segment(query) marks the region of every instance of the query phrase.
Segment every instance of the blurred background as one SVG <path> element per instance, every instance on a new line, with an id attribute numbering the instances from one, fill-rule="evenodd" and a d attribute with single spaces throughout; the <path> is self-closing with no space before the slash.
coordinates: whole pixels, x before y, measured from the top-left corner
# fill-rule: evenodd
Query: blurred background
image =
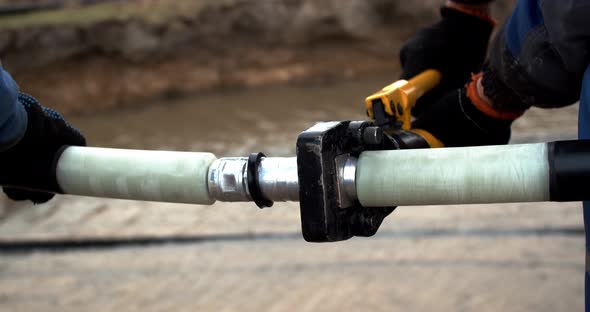
<path id="1" fill-rule="evenodd" d="M 47 204 L 34 206 L 0 197 L 0 310 L 9 311 L 186 311 L 430 311 L 565 311 L 583 309 L 584 244 L 581 203 L 547 203 L 453 206 L 401 207 L 388 217 L 376 237 L 331 244 L 309 244 L 301 239 L 298 203 L 281 203 L 261 211 L 252 204 L 218 203 L 211 207 L 60 196 Z M 216 156 L 243 156 L 260 151 L 269 156 L 293 156 L 296 136 L 317 121 L 365 119 L 363 98 L 399 77 L 398 52 L 402 43 L 417 30 L 437 20 L 440 1 L 358 0 L 224 0 L 34 1 L 0 0 L 0 60 L 24 90 L 38 98 L 43 104 L 60 110 L 88 137 L 91 146 L 215 152 Z M 532 109 L 514 125 L 512 143 L 535 142 L 576 137 L 577 106 L 549 111 Z M 501 22 L 510 11 L 515 1 L 496 1 L 493 15 Z"/>

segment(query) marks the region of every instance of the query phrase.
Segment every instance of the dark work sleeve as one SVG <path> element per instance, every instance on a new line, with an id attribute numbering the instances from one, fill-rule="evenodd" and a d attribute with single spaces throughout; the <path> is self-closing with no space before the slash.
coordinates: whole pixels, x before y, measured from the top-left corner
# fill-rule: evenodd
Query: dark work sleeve
<path id="1" fill-rule="evenodd" d="M 19 90 L 17 85 L 10 75 L 0 66 L 0 152 L 9 148 L 16 144 L 25 133 L 27 125 L 27 115 L 25 110 L 21 103 L 18 100 L 18 96 Z"/>
<path id="2" fill-rule="evenodd" d="M 590 60 L 590 0 L 519 0 L 515 9 L 492 42 L 484 69 L 483 85 L 486 93 L 500 109 L 511 110 L 522 110 L 531 106 L 546 107 L 559 107 L 571 104 L 579 99 L 582 80 L 586 68 Z"/>

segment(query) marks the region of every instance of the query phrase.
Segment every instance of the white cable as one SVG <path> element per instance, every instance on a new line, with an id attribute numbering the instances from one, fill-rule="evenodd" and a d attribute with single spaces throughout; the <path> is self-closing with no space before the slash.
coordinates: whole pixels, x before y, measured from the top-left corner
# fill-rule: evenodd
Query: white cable
<path id="1" fill-rule="evenodd" d="M 366 207 L 459 204 L 549 201 L 549 174 L 546 143 L 534 144 L 456 148 L 424 149 L 363 152 L 359 158 L 356 176 L 357 196 L 362 205 Z"/>
<path id="2" fill-rule="evenodd" d="M 216 158 L 214 154 L 208 153 L 131 150 L 83 147 L 69 147 L 62 154 L 57 165 L 57 179 L 60 186 L 66 194 L 139 200 L 199 204 L 211 204 L 216 201 L 208 194 L 207 177 L 209 167 Z"/>

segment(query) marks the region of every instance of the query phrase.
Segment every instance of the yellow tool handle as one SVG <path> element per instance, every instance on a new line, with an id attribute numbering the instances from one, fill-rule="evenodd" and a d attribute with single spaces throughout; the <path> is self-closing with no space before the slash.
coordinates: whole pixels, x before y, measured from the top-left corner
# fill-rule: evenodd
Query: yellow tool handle
<path id="1" fill-rule="evenodd" d="M 437 86 L 440 82 L 442 78 L 442 74 L 438 71 L 433 69 L 428 69 L 417 75 L 409 80 L 407 84 L 401 87 L 400 89 L 405 92 L 410 101 L 412 107 L 419 98 L 425 93 Z"/>
<path id="2" fill-rule="evenodd" d="M 417 100 L 424 94 L 439 84 L 442 78 L 442 74 L 438 71 L 433 69 L 429 69 L 422 72 L 409 80 L 399 80 L 385 87 L 378 92 L 368 97 L 365 101 L 366 106 L 369 117 L 378 121 L 378 117 L 374 115 L 373 106 L 376 103 L 381 103 L 383 106 L 383 114 L 393 117 L 402 124 L 402 128 L 408 130 L 411 126 L 411 110 L 414 106 Z"/>

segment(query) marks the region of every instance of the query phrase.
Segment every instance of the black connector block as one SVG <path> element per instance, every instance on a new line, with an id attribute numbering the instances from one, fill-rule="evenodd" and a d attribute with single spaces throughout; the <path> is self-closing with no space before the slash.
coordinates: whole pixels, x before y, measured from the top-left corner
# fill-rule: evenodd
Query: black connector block
<path id="1" fill-rule="evenodd" d="M 377 130 L 376 134 L 384 136 L 382 140 L 374 139 L 375 133 L 368 135 L 363 135 L 368 127 L 373 127 L 373 123 L 366 121 L 339 121 L 319 123 L 299 135 L 296 146 L 297 154 L 300 202 L 302 229 L 304 239 L 309 242 L 333 242 L 346 240 L 354 236 L 371 236 L 376 233 L 384 218 L 393 211 L 396 207 L 363 208 L 357 199 L 348 207 L 342 207 L 338 194 L 338 175 L 337 156 L 358 156 L 362 151 L 369 150 L 394 149 L 399 147 L 388 136 Z"/>

